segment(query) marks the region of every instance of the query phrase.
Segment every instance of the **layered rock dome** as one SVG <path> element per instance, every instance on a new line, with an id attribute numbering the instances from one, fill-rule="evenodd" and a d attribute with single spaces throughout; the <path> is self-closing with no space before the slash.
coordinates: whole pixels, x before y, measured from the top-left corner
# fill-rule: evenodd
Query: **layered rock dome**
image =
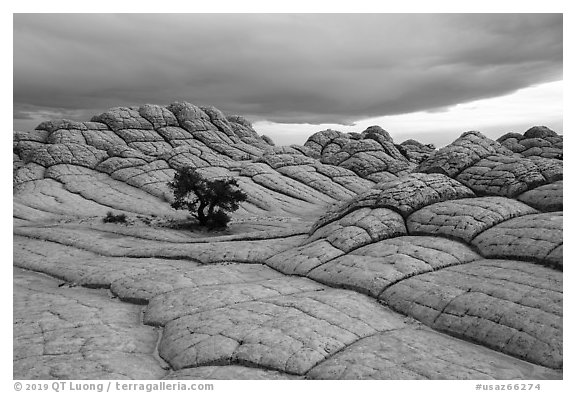
<path id="1" fill-rule="evenodd" d="M 494 141 L 475 131 L 466 132 L 449 145 L 439 149 L 411 140 L 399 144 L 382 128 L 375 126 L 355 135 L 331 130 L 317 132 L 302 146 L 273 146 L 241 116 L 227 116 L 217 109 L 184 103 L 115 108 L 86 121 L 48 121 L 29 131 L 14 131 L 14 379 L 117 379 L 371 379 L 562 379 L 563 257 L 563 193 L 562 136 L 545 127 L 534 127 L 521 134 L 509 133 Z M 178 230 L 186 215 L 169 207 L 172 197 L 166 185 L 183 166 L 193 166 L 209 178 L 234 177 L 249 198 L 234 215 L 229 231 L 219 233 Z M 102 219 L 108 211 L 127 214 L 128 225 L 103 224 Z"/>

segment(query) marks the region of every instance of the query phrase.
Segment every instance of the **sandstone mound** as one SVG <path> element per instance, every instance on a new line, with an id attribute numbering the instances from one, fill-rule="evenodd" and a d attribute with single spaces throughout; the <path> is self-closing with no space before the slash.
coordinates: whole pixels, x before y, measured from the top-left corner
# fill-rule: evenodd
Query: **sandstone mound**
<path id="1" fill-rule="evenodd" d="M 553 158 L 562 160 L 563 156 L 563 138 L 555 132 L 544 126 L 537 126 L 529 129 L 524 134 L 514 133 L 507 133 L 496 140 L 509 149 L 526 157 L 534 157 Z"/>
<path id="2" fill-rule="evenodd" d="M 435 152 L 427 159 L 418 166 L 417 171 L 427 173 L 444 173 L 470 188 L 478 195 L 496 195 L 520 199 L 541 210 L 562 210 L 559 202 L 562 185 L 554 186 L 555 182 L 561 182 L 563 177 L 563 165 L 560 159 L 537 156 L 526 157 L 508 149 L 499 143 L 489 139 L 477 132 L 467 132 L 451 144 Z M 541 187 L 546 191 L 554 189 L 556 192 L 536 192 Z"/>
<path id="3" fill-rule="evenodd" d="M 419 142 L 412 139 L 409 139 L 396 146 L 403 155 L 410 161 L 416 164 L 420 164 L 425 160 L 435 151 L 435 147 L 432 145 L 425 145 Z"/>
<path id="4" fill-rule="evenodd" d="M 177 103 L 166 106 L 149 105 L 112 109 L 85 122 L 62 120 L 42 123 L 33 131 L 14 131 L 14 378 L 255 379 L 562 379 L 563 191 L 562 137 L 544 127 L 533 127 L 524 134 L 507 134 L 493 142 L 478 132 L 468 132 L 441 150 L 411 140 L 396 145 L 388 132 L 374 125 L 358 135 L 329 130 L 312 135 L 304 146 L 273 146 L 242 117 L 225 115 L 216 108 Z M 224 233 L 191 231 L 178 228 L 187 216 L 170 208 L 172 198 L 166 185 L 177 169 L 192 165 L 208 178 L 234 177 L 248 197 Z M 101 220 L 108 211 L 127 214 L 126 225 L 104 224 Z"/>
<path id="5" fill-rule="evenodd" d="M 319 159 L 322 163 L 334 165 L 349 169 L 361 177 L 377 182 L 395 178 L 399 175 L 408 173 L 416 166 L 398 150 L 388 132 L 379 127 L 375 126 L 367 129 L 356 137 L 352 135 L 330 130 L 322 131 L 311 136 L 305 144 L 312 152 L 311 156 Z"/>

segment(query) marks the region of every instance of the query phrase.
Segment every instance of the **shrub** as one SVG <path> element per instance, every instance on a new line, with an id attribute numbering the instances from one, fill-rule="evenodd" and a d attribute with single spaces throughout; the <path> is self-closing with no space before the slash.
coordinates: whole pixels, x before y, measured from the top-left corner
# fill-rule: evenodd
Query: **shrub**
<path id="1" fill-rule="evenodd" d="M 174 202 L 170 204 L 174 209 L 188 210 L 192 216 L 198 220 L 200 225 L 210 228 L 225 228 L 229 222 L 230 218 L 227 213 L 239 209 L 239 204 L 247 199 L 247 195 L 237 188 L 238 186 L 236 179 L 226 179 L 210 180 L 203 178 L 194 168 L 186 167 L 175 173 L 174 178 L 168 185 L 173 192 L 174 198 Z"/>
<path id="2" fill-rule="evenodd" d="M 213 213 L 209 219 L 209 221 L 208 226 L 214 228 L 225 228 L 228 224 L 230 222 L 230 218 L 228 214 L 227 214 L 222 210 L 218 210 Z"/>
<path id="3" fill-rule="evenodd" d="M 115 216 L 112 212 L 108 211 L 106 217 L 103 218 L 103 222 L 108 223 L 126 223 L 126 215 L 122 213 Z"/>

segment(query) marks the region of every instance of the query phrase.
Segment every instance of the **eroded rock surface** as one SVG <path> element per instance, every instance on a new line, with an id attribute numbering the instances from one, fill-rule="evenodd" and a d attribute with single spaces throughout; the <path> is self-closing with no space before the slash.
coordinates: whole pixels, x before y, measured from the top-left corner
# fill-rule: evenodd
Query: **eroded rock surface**
<path id="1" fill-rule="evenodd" d="M 426 145 L 412 139 L 409 139 L 396 146 L 401 153 L 410 161 L 418 165 L 424 161 L 435 151 L 435 147 L 431 144 Z"/>
<path id="2" fill-rule="evenodd" d="M 403 324 L 401 318 L 358 294 L 332 289 L 321 291 L 268 298 L 260 301 L 251 301 L 181 317 L 170 322 L 166 326 L 159 350 L 161 355 L 176 369 L 195 366 L 237 363 L 245 363 L 299 375 L 304 374 L 316 364 L 360 338 L 374 333 L 397 328 Z"/>
<path id="3" fill-rule="evenodd" d="M 563 138 L 555 132 L 544 126 L 537 126 L 529 129 L 524 134 L 514 133 L 508 133 L 500 137 L 497 141 L 507 148 L 526 157 L 532 157 L 536 156 L 546 158 L 563 159 Z"/>
<path id="4" fill-rule="evenodd" d="M 312 152 L 311 157 L 319 158 L 322 163 L 334 165 L 349 169 L 361 177 L 375 181 L 380 181 L 394 178 L 398 175 L 408 173 L 416 165 L 398 150 L 388 132 L 377 126 L 368 128 L 357 137 L 331 130 L 322 131 L 311 136 L 305 144 Z"/>
<path id="5" fill-rule="evenodd" d="M 562 269 L 562 256 L 563 238 L 562 233 L 563 215 L 560 211 L 553 213 L 542 213 L 515 218 L 492 227 L 476 237 L 473 243 L 484 256 L 494 258 L 504 257 L 509 258 L 518 258 L 535 261 L 539 263 L 546 264 L 558 269 Z"/>
<path id="6" fill-rule="evenodd" d="M 562 180 L 563 176 L 563 169 L 561 157 L 542 156 L 537 154 L 525 156 L 518 154 L 499 143 L 491 140 L 477 132 L 467 132 L 451 144 L 435 152 L 418 167 L 417 171 L 427 173 L 443 173 L 457 180 L 471 189 L 479 196 L 504 196 L 510 198 L 517 198 L 525 192 Z M 547 206 L 548 202 L 535 200 L 531 203 L 541 206 Z M 543 199 L 544 195 L 537 199 Z"/>
<path id="7" fill-rule="evenodd" d="M 462 265 L 448 267 L 438 271 L 409 278 L 385 290 L 381 296 L 384 302 L 400 312 L 414 317 L 427 325 L 455 336 L 462 337 L 523 359 L 552 368 L 560 368 L 562 364 L 562 276 L 560 272 L 527 262 L 500 260 L 481 260 Z"/>
<path id="8" fill-rule="evenodd" d="M 313 378 L 326 379 L 387 379 L 398 380 L 409 379 L 413 380 L 428 379 L 524 379 L 528 375 L 540 379 L 558 379 L 559 374 L 543 367 L 534 366 L 503 355 L 495 356 L 493 352 L 421 327 L 406 327 L 406 328 L 377 334 L 360 340 L 311 370 L 308 375 Z"/>
<path id="9" fill-rule="evenodd" d="M 481 197 L 477 198 L 459 199 L 434 204 L 424 207 L 410 216 L 407 221 L 408 232 L 412 234 L 420 234 L 440 236 L 459 239 L 469 243 L 479 234 L 499 223 L 515 217 L 538 213 L 538 211 L 520 202 L 511 199 L 499 197 Z"/>
<path id="10" fill-rule="evenodd" d="M 14 379 L 111 379 L 562 379 L 563 205 L 562 136 L 542 126 L 491 141 L 479 132 L 468 132 L 440 150 L 411 140 L 397 145 L 389 133 L 376 125 L 356 135 L 327 130 L 312 135 L 304 146 L 276 146 L 258 135 L 247 120 L 211 107 L 179 102 L 166 106 L 116 107 L 85 122 L 65 120 L 44 122 L 33 131 L 15 131 L 13 140 L 14 230 Z M 166 184 L 177 170 L 190 165 L 209 178 L 234 177 L 249 199 L 234 213 L 228 230 L 221 232 L 183 230 L 188 215 L 169 206 L 173 198 Z M 104 224 L 101 219 L 109 212 L 126 214 L 126 224 Z"/>
<path id="11" fill-rule="evenodd" d="M 139 307 L 114 300 L 103 291 L 69 287 L 58 281 L 19 269 L 14 269 L 14 340 L 13 355 L 15 379 L 159 379 L 165 374 L 164 366 L 154 356 L 158 334 L 153 328 L 141 324 Z"/>

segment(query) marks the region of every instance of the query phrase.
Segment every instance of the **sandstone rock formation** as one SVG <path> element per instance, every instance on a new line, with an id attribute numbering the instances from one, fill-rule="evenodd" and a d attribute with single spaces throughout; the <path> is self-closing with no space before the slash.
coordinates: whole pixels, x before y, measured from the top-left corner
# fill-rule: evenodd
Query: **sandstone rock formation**
<path id="1" fill-rule="evenodd" d="M 507 133 L 496 140 L 509 149 L 526 157 L 538 157 L 562 159 L 563 153 L 563 138 L 548 128 L 543 126 L 537 126 L 529 129 L 524 134 L 514 133 Z"/>
<path id="2" fill-rule="evenodd" d="M 305 144 L 312 152 L 311 156 L 318 159 L 323 163 L 338 166 L 349 169 L 359 176 L 376 182 L 395 178 L 403 174 L 408 173 L 416 166 L 398 150 L 388 132 L 377 126 L 368 128 L 357 137 L 331 130 L 322 131 L 311 136 Z"/>
<path id="3" fill-rule="evenodd" d="M 396 146 L 401 153 L 410 161 L 416 164 L 419 164 L 425 160 L 435 151 L 435 147 L 429 144 L 425 145 L 419 142 L 412 139 L 409 139 Z"/>
<path id="4" fill-rule="evenodd" d="M 13 132 L 14 234 L 14 379 L 69 379 L 555 379 L 562 378 L 563 188 L 562 137 L 544 127 L 533 127 L 524 134 L 507 134 L 493 142 L 478 132 L 468 132 L 440 150 L 411 140 L 397 145 L 386 131 L 376 125 L 357 135 L 328 130 L 312 135 L 304 146 L 275 146 L 258 134 L 244 117 L 225 115 L 216 108 L 177 103 L 166 106 L 149 105 L 112 109 L 85 122 L 63 120 L 44 122 L 33 131 Z M 186 213 L 169 208 L 172 197 L 165 183 L 183 166 L 193 166 L 208 178 L 235 177 L 248 199 L 234 215 L 229 229 L 219 233 L 179 229 L 187 220 Z M 127 224 L 106 224 L 101 221 L 108 211 L 127 214 Z"/>

